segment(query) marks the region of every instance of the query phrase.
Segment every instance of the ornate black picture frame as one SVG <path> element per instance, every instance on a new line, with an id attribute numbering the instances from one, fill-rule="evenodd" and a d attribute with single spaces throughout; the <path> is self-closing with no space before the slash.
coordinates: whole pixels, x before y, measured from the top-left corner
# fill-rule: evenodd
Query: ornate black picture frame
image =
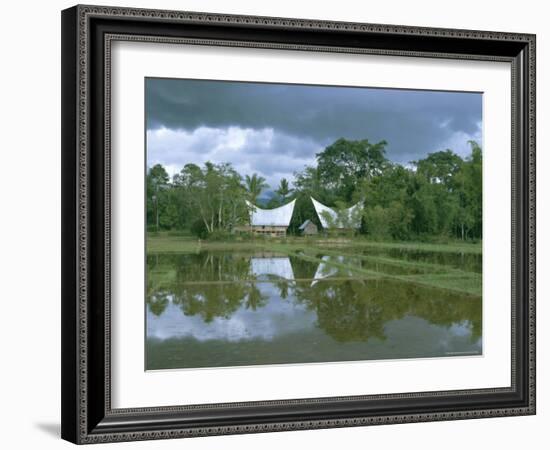
<path id="1" fill-rule="evenodd" d="M 535 35 L 526 34 L 352 23 L 91 6 L 76 6 L 62 12 L 62 437 L 76 444 L 352 426 L 535 414 Z M 113 409 L 111 405 L 110 300 L 110 214 L 110 55 L 111 43 L 116 40 L 242 47 L 370 54 L 510 62 L 512 69 L 512 241 L 512 361 L 511 386 L 485 389 L 266 401 L 126 409 Z"/>

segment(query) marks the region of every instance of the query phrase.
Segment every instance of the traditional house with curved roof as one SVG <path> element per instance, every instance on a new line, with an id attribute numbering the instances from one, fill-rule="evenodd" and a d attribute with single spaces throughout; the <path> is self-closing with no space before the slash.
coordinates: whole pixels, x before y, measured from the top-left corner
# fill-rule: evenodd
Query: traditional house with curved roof
<path id="1" fill-rule="evenodd" d="M 281 236 L 285 236 L 292 217 L 296 200 L 294 199 L 288 203 L 277 208 L 269 209 L 263 209 L 256 206 L 250 202 L 246 201 L 250 211 L 250 225 L 248 231 L 257 234 L 277 237 Z"/>
<path id="2" fill-rule="evenodd" d="M 351 207 L 339 213 L 333 209 L 319 202 L 312 197 L 310 197 L 311 199 L 322 226 L 326 229 L 338 229 L 342 230 L 347 229 L 358 229 L 361 225 L 361 220 L 360 209 L 362 206 L 362 202 L 359 202 Z"/>

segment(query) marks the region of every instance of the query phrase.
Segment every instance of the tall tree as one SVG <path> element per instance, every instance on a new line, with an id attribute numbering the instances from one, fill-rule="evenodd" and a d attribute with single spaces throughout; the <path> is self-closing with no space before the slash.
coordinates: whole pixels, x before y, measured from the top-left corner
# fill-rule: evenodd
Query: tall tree
<path id="1" fill-rule="evenodd" d="M 167 172 L 161 164 L 157 164 L 149 169 L 148 174 L 148 180 L 153 187 L 157 186 L 169 184 L 170 178 Z"/>
<path id="2" fill-rule="evenodd" d="M 386 141 L 381 141 L 372 145 L 367 139 L 355 141 L 351 141 L 344 139 L 339 139 L 316 155 L 320 180 L 326 187 L 343 200 L 348 202 L 352 200 L 353 194 L 361 179 L 374 177 L 381 174 L 388 162 L 385 156 Z"/>
<path id="3" fill-rule="evenodd" d="M 246 194 L 241 182 L 241 176 L 227 163 L 217 165 L 207 161 L 203 169 L 194 164 L 187 164 L 174 179 L 174 184 L 185 192 L 183 203 L 189 213 L 194 215 L 201 220 L 209 234 L 217 230 L 229 230 L 242 221 L 247 215 L 244 201 Z"/>
<path id="4" fill-rule="evenodd" d="M 463 161 L 460 157 L 451 150 L 447 149 L 448 150 L 431 153 L 425 158 L 421 160 L 412 163 L 416 165 L 418 173 L 426 177 L 429 182 L 433 184 L 442 184 L 449 190 L 453 189 L 455 177 L 462 167 Z"/>
<path id="5" fill-rule="evenodd" d="M 471 148 L 471 154 L 466 160 L 457 176 L 457 180 L 459 200 L 459 212 L 457 220 L 460 236 L 463 239 L 469 236 L 473 238 L 482 238 L 482 150 L 478 143 L 474 141 L 469 141 Z"/>
<path id="6" fill-rule="evenodd" d="M 285 178 L 281 178 L 279 186 L 275 192 L 277 192 L 275 193 L 281 197 L 282 204 L 283 203 L 284 203 L 287 197 L 291 194 L 292 190 L 289 185 L 288 180 Z"/>
<path id="7" fill-rule="evenodd" d="M 156 164 L 148 170 L 146 178 L 147 213 L 147 222 L 148 226 L 152 226 L 157 231 L 159 230 L 161 218 L 165 216 L 162 210 L 166 209 L 166 204 L 164 190 L 169 187 L 169 183 L 170 179 L 168 174 L 164 167 L 160 164 Z"/>
<path id="8" fill-rule="evenodd" d="M 260 194 L 262 190 L 268 188 L 269 186 L 266 182 L 265 178 L 262 177 L 255 173 L 251 176 L 247 175 L 245 177 L 245 185 L 249 195 L 249 200 L 254 204 L 256 204 L 257 198 Z"/>

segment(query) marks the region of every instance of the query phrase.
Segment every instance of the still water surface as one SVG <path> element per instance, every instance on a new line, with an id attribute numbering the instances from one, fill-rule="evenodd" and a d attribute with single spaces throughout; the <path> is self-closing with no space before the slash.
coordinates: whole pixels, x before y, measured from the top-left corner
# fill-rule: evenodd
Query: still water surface
<path id="1" fill-rule="evenodd" d="M 426 272 L 430 267 L 394 264 L 391 260 L 396 254 L 378 252 L 373 255 L 389 258 L 381 260 L 366 258 L 364 254 L 352 255 L 319 254 L 309 260 L 270 253 L 246 252 L 201 252 L 197 254 L 154 254 L 147 257 L 148 277 L 146 316 L 146 369 L 190 368 L 295 363 L 476 355 L 481 354 L 481 297 L 390 278 L 383 275 L 412 275 Z M 404 260 L 434 263 L 433 272 L 440 273 L 442 265 L 476 272 L 482 266 L 471 254 L 461 266 L 461 256 L 435 256 L 422 252 L 398 256 Z M 379 272 L 381 276 L 367 276 L 352 269 L 358 268 Z"/>

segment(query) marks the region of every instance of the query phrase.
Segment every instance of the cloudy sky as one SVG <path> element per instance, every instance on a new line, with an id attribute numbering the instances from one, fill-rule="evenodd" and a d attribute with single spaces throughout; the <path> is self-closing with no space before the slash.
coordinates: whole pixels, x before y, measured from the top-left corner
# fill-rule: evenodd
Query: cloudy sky
<path id="1" fill-rule="evenodd" d="M 404 163 L 425 157 L 428 153 L 449 148 L 463 156 L 469 155 L 468 140 L 474 139 L 481 143 L 482 95 L 478 93 L 340 87 L 147 78 L 146 88 L 147 166 L 162 163 L 171 175 L 179 171 L 187 163 L 202 164 L 208 160 L 215 163 L 230 162 L 241 175 L 259 173 L 275 190 L 281 178 L 293 179 L 293 173 L 315 162 L 315 155 L 340 137 L 352 140 L 367 139 L 371 142 L 387 141 L 387 157 L 392 161 Z"/>

